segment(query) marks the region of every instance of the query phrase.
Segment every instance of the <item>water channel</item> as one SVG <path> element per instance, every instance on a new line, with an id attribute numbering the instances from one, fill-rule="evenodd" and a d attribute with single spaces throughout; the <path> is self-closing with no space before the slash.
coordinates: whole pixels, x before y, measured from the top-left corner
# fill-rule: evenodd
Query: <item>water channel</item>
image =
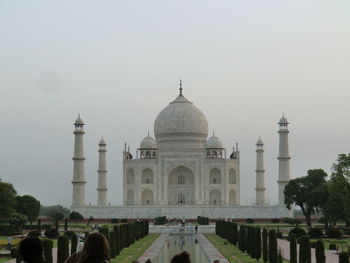
<path id="1" fill-rule="evenodd" d="M 174 255 L 180 253 L 178 252 L 186 251 L 190 254 L 191 262 L 194 263 L 210 263 L 210 262 L 203 249 L 199 243 L 194 235 L 188 236 L 170 235 L 165 242 L 159 253 L 153 262 L 156 263 L 168 263 Z"/>

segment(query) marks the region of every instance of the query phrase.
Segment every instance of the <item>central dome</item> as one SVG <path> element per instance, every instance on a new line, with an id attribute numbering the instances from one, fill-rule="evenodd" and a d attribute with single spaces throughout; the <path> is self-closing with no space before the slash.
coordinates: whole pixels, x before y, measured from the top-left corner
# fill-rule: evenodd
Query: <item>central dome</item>
<path id="1" fill-rule="evenodd" d="M 181 94 L 179 96 L 160 112 L 155 121 L 154 126 L 154 131 L 157 143 L 160 148 L 162 144 L 166 147 L 178 147 L 203 148 L 208 135 L 208 123 L 204 114 Z"/>

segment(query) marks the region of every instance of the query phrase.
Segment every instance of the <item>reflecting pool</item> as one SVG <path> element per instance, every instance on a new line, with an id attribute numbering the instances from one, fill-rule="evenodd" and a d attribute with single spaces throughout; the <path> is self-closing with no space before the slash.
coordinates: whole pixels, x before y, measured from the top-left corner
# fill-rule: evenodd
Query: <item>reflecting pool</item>
<path id="1" fill-rule="evenodd" d="M 194 263 L 210 263 L 206 255 L 201 246 L 198 242 L 195 236 L 177 236 L 168 236 L 166 241 L 164 245 L 160 251 L 158 255 L 153 262 L 156 263 L 168 263 L 174 255 L 180 253 L 178 252 L 186 251 L 190 254 L 191 262 Z"/>

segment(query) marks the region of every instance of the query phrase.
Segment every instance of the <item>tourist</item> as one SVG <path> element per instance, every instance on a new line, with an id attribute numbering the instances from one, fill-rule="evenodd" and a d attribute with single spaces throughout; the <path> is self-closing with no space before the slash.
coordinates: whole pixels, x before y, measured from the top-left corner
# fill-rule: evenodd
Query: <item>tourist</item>
<path id="1" fill-rule="evenodd" d="M 36 237 L 31 237 L 22 240 L 19 245 L 19 250 L 20 256 L 23 262 L 30 263 L 40 263 L 44 262 L 42 245 L 40 239 Z"/>
<path id="2" fill-rule="evenodd" d="M 108 243 L 104 235 L 98 232 L 97 232 L 90 234 L 87 238 L 84 244 L 84 245 L 79 262 L 80 263 L 84 263 L 93 262 L 95 263 L 110 262 L 110 258 L 109 247 Z"/>
<path id="3" fill-rule="evenodd" d="M 197 235 L 198 229 L 198 224 L 196 224 L 195 227 L 195 232 Z"/>
<path id="4" fill-rule="evenodd" d="M 190 256 L 188 252 L 186 251 L 184 251 L 182 252 L 178 254 L 177 254 L 172 258 L 170 263 L 191 263 Z"/>
<path id="5" fill-rule="evenodd" d="M 11 250 L 12 244 L 13 239 L 12 236 L 8 236 L 7 239 L 7 241 L 8 245 L 7 243 L 8 249 L 9 250 Z"/>
<path id="6" fill-rule="evenodd" d="M 86 240 L 83 247 L 82 251 L 78 251 L 70 256 L 64 263 L 110 263 L 110 256 L 108 243 L 104 235 L 98 232 L 94 232 L 89 235 Z"/>

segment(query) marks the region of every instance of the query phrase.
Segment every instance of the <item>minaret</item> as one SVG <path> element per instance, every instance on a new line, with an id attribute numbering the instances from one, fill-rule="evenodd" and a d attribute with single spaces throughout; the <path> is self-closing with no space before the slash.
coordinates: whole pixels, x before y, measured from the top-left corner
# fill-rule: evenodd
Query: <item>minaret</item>
<path id="1" fill-rule="evenodd" d="M 263 149 L 264 144 L 260 137 L 259 138 L 256 144 L 257 147 L 256 152 L 257 153 L 256 168 L 255 173 L 256 171 L 256 189 L 255 187 L 256 193 L 256 205 L 260 206 L 266 204 L 265 197 L 265 182 L 264 175 L 265 171 L 264 166 L 264 147 Z"/>
<path id="2" fill-rule="evenodd" d="M 287 120 L 284 116 L 284 113 L 283 115 L 278 124 L 279 124 L 279 155 L 277 159 L 278 159 L 279 163 L 279 175 L 277 183 L 278 183 L 279 187 L 278 204 L 280 205 L 284 205 L 284 189 L 287 183 L 289 182 L 290 178 L 290 161 L 291 157 L 289 156 L 288 135 L 289 132 L 288 127 L 289 122 Z"/>
<path id="3" fill-rule="evenodd" d="M 74 124 L 75 128 L 74 132 L 75 136 L 74 151 L 74 157 L 72 158 L 74 162 L 73 175 L 73 182 L 72 180 L 73 188 L 73 198 L 72 207 L 85 207 L 85 185 L 86 181 L 85 180 L 84 163 L 85 159 L 84 154 L 84 139 L 83 137 L 85 133 L 83 128 L 85 124 L 79 115 Z"/>
<path id="4" fill-rule="evenodd" d="M 99 143 L 99 148 L 98 153 L 99 151 L 99 157 L 98 176 L 97 198 L 97 205 L 100 206 L 107 206 L 107 180 L 106 175 L 107 177 L 106 160 L 106 151 L 107 153 L 106 147 L 106 143 L 104 139 L 103 140 L 103 136 Z"/>

